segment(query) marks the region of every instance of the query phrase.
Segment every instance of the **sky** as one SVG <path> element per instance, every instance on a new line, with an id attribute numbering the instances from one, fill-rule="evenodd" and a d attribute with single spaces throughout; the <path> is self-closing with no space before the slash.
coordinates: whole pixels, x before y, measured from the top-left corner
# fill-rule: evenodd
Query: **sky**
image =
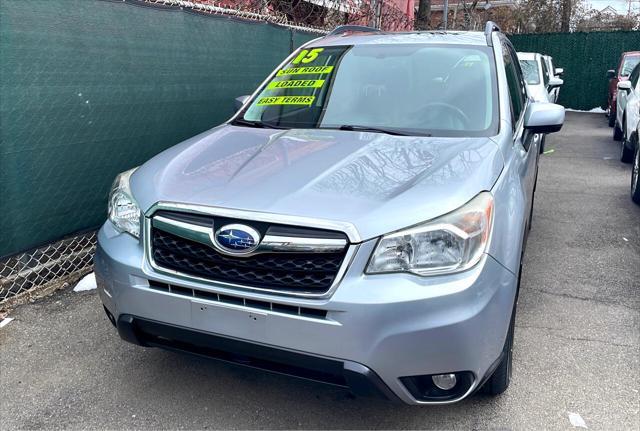
<path id="1" fill-rule="evenodd" d="M 629 2 L 626 0 L 587 0 L 587 2 L 592 4 L 595 9 L 602 9 L 608 6 L 611 6 L 618 11 L 617 12 L 622 14 L 626 14 L 628 10 L 628 6 Z M 632 11 L 640 12 L 640 2 L 636 1 L 632 1 Z"/>

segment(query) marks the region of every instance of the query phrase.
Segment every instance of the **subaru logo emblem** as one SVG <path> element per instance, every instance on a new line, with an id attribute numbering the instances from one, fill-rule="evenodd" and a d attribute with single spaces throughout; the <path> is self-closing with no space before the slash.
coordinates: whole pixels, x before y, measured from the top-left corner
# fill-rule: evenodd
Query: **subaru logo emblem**
<path id="1" fill-rule="evenodd" d="M 224 226 L 217 230 L 213 236 L 213 242 L 215 247 L 220 251 L 227 254 L 247 254 L 253 251 L 259 246 L 260 240 L 260 235 L 258 231 L 248 226 L 240 224 L 230 224 Z"/>

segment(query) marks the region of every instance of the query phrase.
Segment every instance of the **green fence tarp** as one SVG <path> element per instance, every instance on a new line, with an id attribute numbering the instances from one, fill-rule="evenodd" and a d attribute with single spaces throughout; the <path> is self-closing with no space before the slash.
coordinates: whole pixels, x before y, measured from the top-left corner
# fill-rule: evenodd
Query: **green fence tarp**
<path id="1" fill-rule="evenodd" d="M 606 105 L 608 81 L 606 75 L 607 70 L 616 68 L 622 52 L 640 50 L 640 31 L 622 31 L 613 32 L 567 33 L 514 35 L 509 37 L 517 51 L 525 52 L 536 52 L 546 54 L 554 57 L 554 66 L 564 68 L 564 84 L 560 91 L 560 96 L 558 103 L 568 108 L 586 110 Z"/>
<path id="2" fill-rule="evenodd" d="M 130 2 L 95 0 L 1 0 L 0 5 L 0 256 L 15 253 L 79 231 L 96 227 L 106 218 L 106 199 L 110 184 L 117 173 L 139 164 L 166 148 L 222 122 L 232 114 L 233 98 L 250 93 L 279 62 L 295 47 L 318 36 L 264 23 L 250 22 L 220 16 L 212 17 L 173 8 L 149 7 Z M 543 52 L 554 56 L 556 65 L 565 69 L 565 82 L 559 102 L 573 108 L 588 109 L 603 104 L 606 88 L 605 72 L 616 64 L 621 52 L 640 48 L 640 33 L 635 32 L 519 35 L 511 38 L 518 50 Z"/>
<path id="3" fill-rule="evenodd" d="M 241 21 L 222 16 L 212 17 L 169 8 L 164 9 L 127 3 L 96 0 L 3 0 L 0 6 L 0 256 L 11 254 L 86 229 L 97 227 L 106 217 L 106 201 L 110 184 L 117 173 L 140 164 L 164 149 L 222 122 L 232 114 L 234 97 L 251 92 L 290 51 L 292 44 L 296 46 L 316 36 L 265 23 Z"/>

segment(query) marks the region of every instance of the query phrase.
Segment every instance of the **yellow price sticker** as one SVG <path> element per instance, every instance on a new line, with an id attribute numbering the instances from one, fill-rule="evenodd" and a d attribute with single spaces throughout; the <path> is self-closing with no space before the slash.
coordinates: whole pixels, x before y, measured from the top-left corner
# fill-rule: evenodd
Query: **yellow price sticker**
<path id="1" fill-rule="evenodd" d="M 276 105 L 311 105 L 315 99 L 315 96 L 279 96 L 275 97 L 263 97 L 258 101 L 257 106 Z"/>
<path id="2" fill-rule="evenodd" d="M 301 51 L 297 57 L 291 62 L 294 64 L 298 64 L 301 62 L 306 64 L 312 62 L 317 59 L 320 53 L 324 51 L 324 48 L 314 48 L 316 49 L 309 50 L 305 49 Z"/>
<path id="3" fill-rule="evenodd" d="M 286 69 L 279 70 L 276 76 L 294 75 L 315 74 L 327 74 L 332 72 L 334 66 L 317 66 L 313 67 L 298 67 Z"/>
<path id="4" fill-rule="evenodd" d="M 268 85 L 267 89 L 277 89 L 300 88 L 318 88 L 322 87 L 325 81 L 323 80 L 286 80 L 284 81 L 276 81 L 272 82 Z"/>

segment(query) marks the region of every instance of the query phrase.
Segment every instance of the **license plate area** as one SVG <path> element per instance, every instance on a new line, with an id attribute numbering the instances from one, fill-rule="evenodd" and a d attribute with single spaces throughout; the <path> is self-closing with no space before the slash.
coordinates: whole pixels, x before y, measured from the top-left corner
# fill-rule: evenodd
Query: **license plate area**
<path id="1" fill-rule="evenodd" d="M 191 303 L 191 315 L 193 328 L 194 327 L 207 332 L 218 333 L 243 338 L 256 339 L 254 338 L 265 339 L 268 314 L 255 310 L 248 310 L 240 309 L 230 305 L 221 305 L 202 302 L 194 300 Z"/>

